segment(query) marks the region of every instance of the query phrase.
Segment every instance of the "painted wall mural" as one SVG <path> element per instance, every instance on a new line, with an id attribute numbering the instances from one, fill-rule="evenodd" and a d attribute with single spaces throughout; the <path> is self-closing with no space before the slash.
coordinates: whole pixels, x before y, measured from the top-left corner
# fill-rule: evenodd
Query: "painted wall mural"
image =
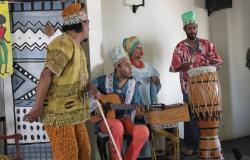
<path id="1" fill-rule="evenodd" d="M 12 12 L 12 27 L 12 34 L 13 42 L 12 46 L 13 50 L 14 69 L 14 73 L 12 77 L 12 82 L 13 90 L 15 118 L 16 119 L 15 130 L 23 134 L 23 138 L 20 143 L 27 143 L 48 142 L 47 136 L 41 123 L 37 122 L 31 124 L 27 122 L 24 122 L 22 117 L 34 106 L 35 101 L 36 87 L 38 83 L 39 77 L 42 70 L 47 51 L 47 45 L 56 37 L 62 34 L 60 30 L 62 22 L 60 14 L 61 11 L 31 11 L 22 11 Z M 53 35 L 49 36 L 45 33 L 45 26 L 49 26 L 53 27 L 54 31 Z M 33 3 L 35 7 L 38 4 Z M 28 7 L 27 3 L 25 6 Z"/>
<path id="2" fill-rule="evenodd" d="M 9 13 L 9 9 L 8 2 L 1 2 L 0 5 L 0 11 L 1 9 L 0 16 L 0 77 L 2 77 L 4 78 L 12 74 L 13 73 L 12 62 L 12 54 L 11 41 L 10 22 Z"/>

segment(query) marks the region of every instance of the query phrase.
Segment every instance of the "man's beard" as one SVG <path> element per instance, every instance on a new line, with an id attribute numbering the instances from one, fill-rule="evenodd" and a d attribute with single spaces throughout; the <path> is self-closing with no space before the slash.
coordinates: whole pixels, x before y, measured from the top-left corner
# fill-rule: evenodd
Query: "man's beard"
<path id="1" fill-rule="evenodd" d="M 186 34 L 188 39 L 193 40 L 195 40 L 197 37 L 197 33 L 188 33 L 190 34 Z"/>

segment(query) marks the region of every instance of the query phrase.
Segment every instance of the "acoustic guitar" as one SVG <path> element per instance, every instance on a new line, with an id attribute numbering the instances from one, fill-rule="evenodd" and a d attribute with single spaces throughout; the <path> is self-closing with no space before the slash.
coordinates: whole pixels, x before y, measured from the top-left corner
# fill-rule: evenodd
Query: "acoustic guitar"
<path id="1" fill-rule="evenodd" d="M 108 119 L 114 119 L 115 117 L 115 110 L 133 110 L 137 108 L 138 107 L 143 107 L 145 112 L 145 117 L 148 123 L 153 124 L 163 124 L 181 122 L 188 121 L 190 120 L 188 111 L 188 107 L 187 104 L 174 104 L 170 105 L 160 104 L 145 105 L 135 104 L 122 104 L 122 100 L 119 96 L 119 95 L 113 93 L 111 94 L 103 95 L 98 99 L 101 104 L 104 111 L 105 117 Z M 95 114 L 91 115 L 91 119 L 89 121 L 94 123 L 98 122 L 102 120 L 102 117 L 99 115 L 93 115 Z"/>

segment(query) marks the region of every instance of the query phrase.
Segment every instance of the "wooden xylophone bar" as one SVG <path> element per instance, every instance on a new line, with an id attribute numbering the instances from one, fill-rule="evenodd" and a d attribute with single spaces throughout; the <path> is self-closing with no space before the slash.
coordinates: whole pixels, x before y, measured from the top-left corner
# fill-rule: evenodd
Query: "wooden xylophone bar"
<path id="1" fill-rule="evenodd" d="M 169 107 L 165 107 L 165 109 L 161 110 L 154 110 L 146 112 L 145 111 L 145 116 L 148 123 L 151 124 L 169 124 L 173 123 L 189 121 L 190 119 L 189 115 L 188 106 L 187 104 L 172 104 L 174 105 L 169 105 Z"/>

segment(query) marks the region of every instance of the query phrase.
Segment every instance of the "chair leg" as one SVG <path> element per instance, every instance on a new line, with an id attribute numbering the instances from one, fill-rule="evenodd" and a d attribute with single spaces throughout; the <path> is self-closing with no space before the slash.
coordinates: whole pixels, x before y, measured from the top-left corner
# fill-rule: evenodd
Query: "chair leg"
<path id="1" fill-rule="evenodd" d="M 151 160 L 157 160 L 155 150 L 154 134 L 153 132 L 155 131 L 150 127 L 149 128 L 151 141 L 150 145 L 151 143 Z"/>
<path id="2" fill-rule="evenodd" d="M 102 144 L 103 148 L 102 146 L 103 157 L 104 155 L 104 160 L 109 160 L 107 155 L 107 151 L 106 144 L 108 142 L 109 138 L 106 140 L 106 138 Z M 108 146 L 109 148 L 109 145 Z"/>
<path id="3" fill-rule="evenodd" d="M 102 141 L 101 137 L 98 137 L 97 135 L 97 145 L 99 153 L 101 160 L 104 160 L 103 152 L 102 145 Z"/>
<path id="4" fill-rule="evenodd" d="M 176 153 L 175 151 L 176 155 L 176 159 L 179 160 L 180 160 L 180 146 L 179 135 L 179 131 L 178 127 L 177 127 L 174 132 L 175 136 L 178 137 L 177 141 L 175 143 L 176 149 Z"/>
<path id="5" fill-rule="evenodd" d="M 108 142 L 109 138 L 110 137 L 101 137 L 97 136 L 97 145 L 99 153 L 101 160 L 109 160 L 107 154 L 106 143 Z"/>

